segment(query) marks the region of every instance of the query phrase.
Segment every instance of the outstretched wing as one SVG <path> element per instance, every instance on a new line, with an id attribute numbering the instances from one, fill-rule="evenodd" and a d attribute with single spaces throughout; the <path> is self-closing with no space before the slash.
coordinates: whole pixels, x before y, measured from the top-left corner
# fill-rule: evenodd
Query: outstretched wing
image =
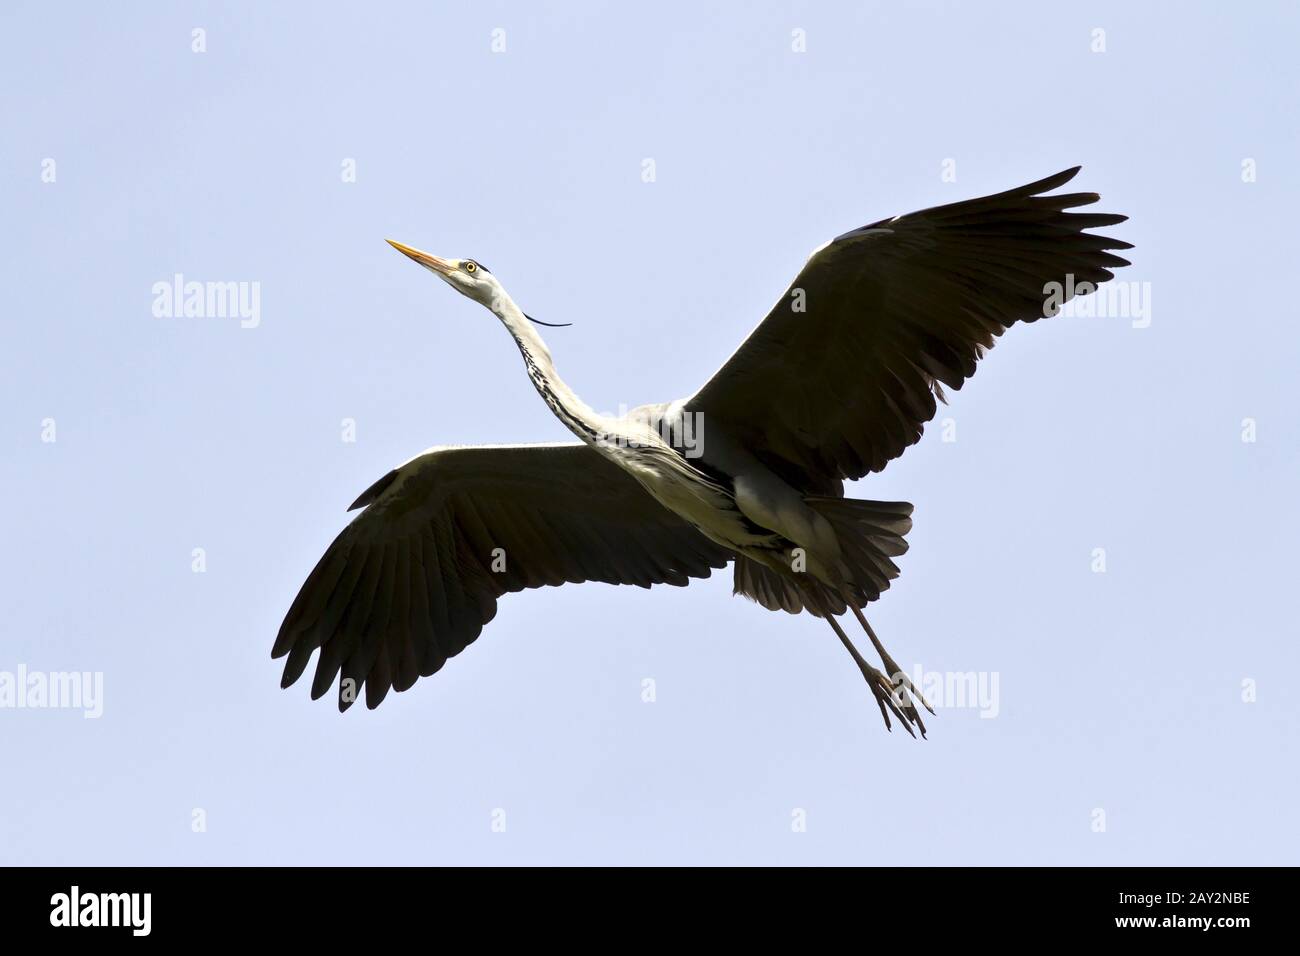
<path id="1" fill-rule="evenodd" d="M 1041 195 L 1073 179 L 1076 168 L 1000 194 L 884 220 L 842 235 L 813 254 L 780 302 L 708 383 L 685 403 L 685 411 L 726 427 L 780 475 L 809 494 L 842 494 L 842 481 L 878 471 L 918 440 L 943 396 L 939 383 L 958 390 L 996 337 L 1017 321 L 1031 322 L 1054 312 L 1046 284 L 1062 283 L 1064 296 L 1112 278 L 1112 269 L 1129 263 L 1105 250 L 1131 248 L 1130 244 L 1084 231 L 1123 222 L 1126 216 L 1064 212 L 1099 200 L 1096 193 Z"/>
<path id="2" fill-rule="evenodd" d="M 541 586 L 590 581 L 647 586 L 661 582 L 680 586 L 726 565 L 732 555 L 650 497 L 631 477 L 584 444 L 463 447 L 430 450 L 385 476 L 352 505 L 367 507 L 333 542 L 300 590 L 279 631 L 272 657 L 288 655 L 281 685 L 287 687 L 302 675 L 314 650 L 321 649 L 311 689 L 313 700 L 325 694 L 339 674 L 339 709 L 350 707 L 364 683 L 367 705 L 374 709 L 392 688 L 402 692 L 472 643 L 495 613 L 497 600 L 503 593 Z"/>

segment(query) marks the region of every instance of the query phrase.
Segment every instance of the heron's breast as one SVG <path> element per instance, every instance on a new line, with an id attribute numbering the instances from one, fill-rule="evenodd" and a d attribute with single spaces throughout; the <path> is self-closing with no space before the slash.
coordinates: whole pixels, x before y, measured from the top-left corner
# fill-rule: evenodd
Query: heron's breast
<path id="1" fill-rule="evenodd" d="M 757 524 L 741 511 L 732 495 L 688 468 L 641 458 L 623 464 L 651 495 L 665 507 L 694 526 L 712 540 L 736 550 L 758 547 L 772 547 L 779 537 L 770 529 Z"/>

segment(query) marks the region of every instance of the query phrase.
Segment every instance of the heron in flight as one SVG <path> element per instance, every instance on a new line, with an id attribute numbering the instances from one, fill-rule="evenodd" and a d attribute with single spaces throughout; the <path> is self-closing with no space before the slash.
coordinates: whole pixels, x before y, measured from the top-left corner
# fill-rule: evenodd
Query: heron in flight
<path id="1" fill-rule="evenodd" d="M 598 414 L 559 377 L 542 335 L 493 274 L 474 259 L 447 260 L 389 240 L 396 249 L 496 315 L 514 339 L 534 387 L 577 443 L 433 447 L 390 471 L 361 494 L 348 510 L 364 509 L 335 539 L 308 577 L 288 611 L 273 647 L 273 658 L 287 656 L 281 686 L 294 684 L 319 649 L 310 695 L 319 699 L 339 678 L 338 705 L 344 711 L 364 692 L 368 707 L 434 673 L 477 638 L 508 591 L 581 582 L 681 586 L 732 563 L 735 591 L 768 609 L 823 617 L 851 655 L 872 692 L 888 729 L 891 713 L 909 733 L 926 732 L 916 702 L 929 707 L 882 645 L 862 612 L 900 573 L 894 560 L 906 551 L 912 504 L 844 498 L 843 483 L 879 471 L 918 440 L 947 388 L 959 389 L 996 338 L 1012 325 L 1054 314 L 1065 297 L 1092 291 L 1128 261 L 1108 251 L 1132 246 L 1086 230 L 1121 223 L 1126 216 L 1065 211 L 1098 201 L 1097 193 L 1046 194 L 1075 178 L 1077 167 L 1010 191 L 882 220 L 842 234 L 813 252 L 785 294 L 714 376 L 689 398 L 635 409 L 622 418 Z M 864 630 L 885 670 L 865 660 L 837 619 L 848 611 Z M 1053 282 L 1066 294 L 1047 295 Z"/>

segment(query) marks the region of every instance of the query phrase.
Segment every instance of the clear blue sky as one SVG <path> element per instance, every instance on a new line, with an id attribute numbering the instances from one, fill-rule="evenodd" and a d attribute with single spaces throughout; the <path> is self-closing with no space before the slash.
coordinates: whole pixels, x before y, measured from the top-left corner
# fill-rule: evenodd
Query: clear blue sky
<path id="1" fill-rule="evenodd" d="M 64 4 L 6 3 L 0 17 L 0 271 L 6 300 L 0 378 L 6 512 L 0 560 L 0 672 L 101 671 L 104 712 L 1 709 L 0 863 L 1296 863 L 1297 585 L 1300 317 L 1285 284 L 1297 265 L 1297 11 L 1292 3 L 996 4 L 550 4 Z M 1151 322 L 1069 316 L 1010 331 L 950 406 L 956 442 L 932 426 L 920 444 L 852 494 L 916 503 L 912 548 L 873 621 L 903 667 L 998 675 L 998 716 L 964 706 L 940 710 L 927 743 L 885 732 L 860 674 L 823 622 L 768 613 L 731 595 L 730 576 L 654 592 L 589 585 L 509 596 L 483 637 L 436 676 L 369 713 L 283 690 L 268 650 L 284 610 L 359 491 L 429 444 L 566 440 L 530 386 L 499 322 L 384 245 L 387 236 L 448 256 L 482 258 L 531 315 L 575 326 L 546 333 L 561 372 L 592 406 L 605 410 L 688 395 L 732 351 L 821 241 L 887 215 L 1012 187 L 1081 162 L 1079 185 L 1132 219 L 1113 233 L 1137 244 L 1124 278 L 1150 286 Z M 155 317 L 154 282 L 259 282 L 261 319 Z"/>

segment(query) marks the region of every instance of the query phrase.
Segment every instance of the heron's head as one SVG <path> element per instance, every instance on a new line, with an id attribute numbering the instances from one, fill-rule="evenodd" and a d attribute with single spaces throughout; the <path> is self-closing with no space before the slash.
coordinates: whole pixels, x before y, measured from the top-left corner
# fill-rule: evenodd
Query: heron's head
<path id="1" fill-rule="evenodd" d="M 441 278 L 458 291 L 490 308 L 494 299 L 502 293 L 501 285 L 482 264 L 470 259 L 450 260 L 441 258 L 392 240 L 386 240 L 397 250 Z"/>
<path id="2" fill-rule="evenodd" d="M 552 323 L 540 321 L 518 311 L 500 283 L 482 264 L 470 259 L 458 260 L 446 260 L 392 240 L 386 240 L 397 250 L 437 275 L 458 291 L 485 306 L 504 319 L 503 307 L 507 306 L 533 323 L 550 327 L 565 327 L 571 323 Z"/>

